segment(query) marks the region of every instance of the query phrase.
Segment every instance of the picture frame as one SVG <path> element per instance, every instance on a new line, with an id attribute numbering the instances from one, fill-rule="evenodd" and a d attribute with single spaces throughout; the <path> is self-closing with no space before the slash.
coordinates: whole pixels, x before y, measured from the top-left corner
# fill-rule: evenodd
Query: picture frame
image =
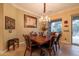
<path id="1" fill-rule="evenodd" d="M 64 32 L 69 32 L 69 30 L 64 30 Z"/>
<path id="2" fill-rule="evenodd" d="M 64 22 L 64 27 L 68 27 L 68 21 L 66 19 Z"/>
<path id="3" fill-rule="evenodd" d="M 64 24 L 68 24 L 68 21 L 66 20 L 65 19 Z"/>
<path id="4" fill-rule="evenodd" d="M 64 27 L 68 27 L 68 25 L 64 25 Z"/>
<path id="5" fill-rule="evenodd" d="M 37 18 L 35 17 L 24 14 L 24 28 L 36 28 L 37 26 Z"/>
<path id="6" fill-rule="evenodd" d="M 15 19 L 11 18 L 12 17 L 5 16 L 5 29 L 15 29 Z"/>

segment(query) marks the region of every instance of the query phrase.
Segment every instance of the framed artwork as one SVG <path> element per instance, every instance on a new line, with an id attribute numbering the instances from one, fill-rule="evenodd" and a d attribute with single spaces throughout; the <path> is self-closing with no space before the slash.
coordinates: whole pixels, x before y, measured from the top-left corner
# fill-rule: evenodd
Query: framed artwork
<path id="1" fill-rule="evenodd" d="M 69 32 L 69 30 L 64 30 L 64 32 Z"/>
<path id="2" fill-rule="evenodd" d="M 64 24 L 68 24 L 68 21 L 66 20 L 65 19 Z"/>
<path id="3" fill-rule="evenodd" d="M 68 27 L 68 21 L 66 19 L 64 22 L 64 27 Z"/>
<path id="4" fill-rule="evenodd" d="M 15 19 L 11 18 L 7 16 L 5 16 L 5 29 L 15 29 Z"/>
<path id="5" fill-rule="evenodd" d="M 24 28 L 36 28 L 37 26 L 37 18 L 32 16 L 26 15 L 24 13 Z"/>
<path id="6" fill-rule="evenodd" d="M 64 27 L 68 27 L 68 25 L 64 25 Z"/>

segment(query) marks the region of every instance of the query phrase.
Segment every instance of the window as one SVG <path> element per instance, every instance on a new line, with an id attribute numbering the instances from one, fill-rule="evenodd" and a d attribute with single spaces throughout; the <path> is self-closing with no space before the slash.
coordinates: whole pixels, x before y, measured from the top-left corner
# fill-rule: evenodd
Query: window
<path id="1" fill-rule="evenodd" d="M 52 21 L 51 26 L 51 32 L 61 32 L 62 23 L 61 20 L 57 20 L 59 21 Z"/>

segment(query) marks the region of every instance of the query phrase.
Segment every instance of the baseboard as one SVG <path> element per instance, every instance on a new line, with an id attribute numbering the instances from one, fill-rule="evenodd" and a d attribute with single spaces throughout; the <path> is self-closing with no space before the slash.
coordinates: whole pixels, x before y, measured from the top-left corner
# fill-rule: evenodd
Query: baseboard
<path id="1" fill-rule="evenodd" d="M 66 44 L 72 44 L 70 42 L 62 41 L 60 42 Z"/>
<path id="2" fill-rule="evenodd" d="M 18 44 L 25 44 L 25 42 L 21 42 Z"/>
<path id="3" fill-rule="evenodd" d="M 4 54 L 7 50 L 7 49 L 3 50 L 0 50 L 0 54 Z"/>
<path id="4" fill-rule="evenodd" d="M 7 52 L 7 49 L 3 50 L 0 50 L 0 54 L 5 54 L 3 53 Z M 26 43 L 24 42 L 20 42 L 19 45 L 24 44 Z"/>

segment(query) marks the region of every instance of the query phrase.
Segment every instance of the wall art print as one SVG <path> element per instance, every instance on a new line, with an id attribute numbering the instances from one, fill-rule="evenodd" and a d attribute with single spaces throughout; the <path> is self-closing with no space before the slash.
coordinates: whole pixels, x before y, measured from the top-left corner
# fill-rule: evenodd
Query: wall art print
<path id="1" fill-rule="evenodd" d="M 15 29 L 15 19 L 11 18 L 12 17 L 5 16 L 5 29 Z"/>
<path id="2" fill-rule="evenodd" d="M 24 28 L 36 28 L 37 26 L 37 18 L 32 16 L 26 15 L 24 13 Z"/>

